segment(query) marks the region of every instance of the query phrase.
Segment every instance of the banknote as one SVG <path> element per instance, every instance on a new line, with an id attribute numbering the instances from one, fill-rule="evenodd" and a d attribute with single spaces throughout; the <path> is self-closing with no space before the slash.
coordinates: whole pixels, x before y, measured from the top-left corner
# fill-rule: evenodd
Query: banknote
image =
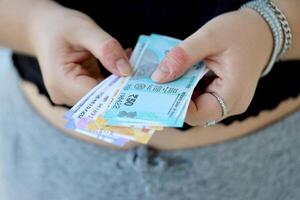
<path id="1" fill-rule="evenodd" d="M 93 121 L 89 119 L 82 119 L 79 124 L 75 124 L 70 121 L 69 122 L 65 127 L 82 133 L 89 133 L 95 137 L 99 139 L 100 138 L 109 138 L 109 140 L 113 140 L 116 138 L 122 138 L 127 140 L 128 141 L 133 141 L 145 144 L 148 143 L 152 136 L 155 131 L 156 130 L 150 129 L 138 129 L 126 127 L 108 126 L 103 127 L 97 123 L 98 118 L 94 121 Z M 120 141 L 116 141 L 117 144 Z M 112 142 L 110 143 L 114 143 L 116 142 Z"/>
<path id="2" fill-rule="evenodd" d="M 159 84 L 152 81 L 151 76 L 158 65 L 169 51 L 181 41 L 167 37 L 161 37 L 157 35 L 151 35 L 141 54 L 141 58 L 137 63 L 136 70 L 126 83 L 115 99 L 111 107 L 106 112 L 104 115 L 108 125 L 114 126 L 120 124 L 120 122 L 130 122 L 132 123 L 141 121 L 144 122 L 150 121 L 152 125 L 154 122 L 156 125 L 168 127 L 174 127 L 182 126 L 182 122 L 178 123 L 178 115 L 185 104 L 190 93 L 196 85 L 200 77 L 202 77 L 207 71 L 203 63 L 199 63 L 190 69 L 187 73 L 177 80 L 163 84 Z"/>
<path id="3" fill-rule="evenodd" d="M 97 87 L 97 90 L 90 94 L 87 99 L 84 99 L 82 105 L 78 106 L 80 107 L 70 111 L 72 113 L 67 113 L 65 116 L 66 119 L 72 119 L 83 118 L 94 113 L 95 113 L 95 108 L 97 111 L 99 102 L 102 102 L 102 99 L 106 97 L 105 92 L 112 89 L 114 85 L 118 84 L 121 82 L 120 77 L 113 75 L 112 75 L 106 79 L 101 83 L 100 82 L 100 87 Z"/>
<path id="4" fill-rule="evenodd" d="M 117 135 L 111 132 L 99 130 L 97 131 L 85 131 L 80 129 L 76 129 L 76 127 L 74 130 L 84 135 L 97 139 L 113 144 L 117 146 L 122 147 L 127 144 L 130 140 L 123 137 L 119 135 Z"/>
<path id="5" fill-rule="evenodd" d="M 96 91 L 108 82 L 109 82 L 112 77 L 110 77 L 101 82 L 91 90 L 74 105 L 70 110 L 65 113 L 64 118 L 67 119 L 72 118 L 75 113 L 80 112 L 79 110 L 82 109 L 82 108 L 90 98 Z"/>
<path id="6" fill-rule="evenodd" d="M 130 128 L 114 126 L 115 127 L 104 125 L 103 118 L 101 117 L 105 111 L 111 100 L 114 96 L 114 90 L 116 94 L 118 87 L 125 79 L 118 79 L 121 81 L 111 81 L 107 84 L 103 84 L 99 89 L 101 91 L 97 91 L 89 98 L 93 100 L 86 101 L 87 107 L 84 107 L 81 112 L 77 112 L 70 118 L 68 123 L 66 127 L 70 129 L 85 131 L 89 131 L 97 133 L 98 137 L 103 134 L 106 135 L 109 133 L 111 134 L 124 136 L 128 139 L 142 143 L 147 143 L 150 139 L 154 131 L 145 127 L 137 129 L 138 128 Z"/>

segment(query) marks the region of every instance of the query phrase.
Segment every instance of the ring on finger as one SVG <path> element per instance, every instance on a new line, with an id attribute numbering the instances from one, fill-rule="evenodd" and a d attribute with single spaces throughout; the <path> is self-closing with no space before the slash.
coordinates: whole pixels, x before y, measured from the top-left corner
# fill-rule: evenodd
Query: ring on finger
<path id="1" fill-rule="evenodd" d="M 215 92 L 209 92 L 210 94 L 216 98 L 220 106 L 222 114 L 221 112 L 221 118 L 223 118 L 228 115 L 228 109 L 225 102 L 223 98 Z"/>
<path id="2" fill-rule="evenodd" d="M 223 118 L 228 115 L 228 109 L 225 102 L 222 97 L 215 92 L 209 92 L 211 95 L 215 97 L 219 104 L 221 109 L 221 118 Z M 217 122 L 217 120 L 209 120 L 204 127 L 209 127 L 214 126 Z"/>
<path id="3" fill-rule="evenodd" d="M 216 123 L 216 120 L 211 120 L 207 122 L 204 127 L 210 127 L 216 125 L 217 121 Z"/>

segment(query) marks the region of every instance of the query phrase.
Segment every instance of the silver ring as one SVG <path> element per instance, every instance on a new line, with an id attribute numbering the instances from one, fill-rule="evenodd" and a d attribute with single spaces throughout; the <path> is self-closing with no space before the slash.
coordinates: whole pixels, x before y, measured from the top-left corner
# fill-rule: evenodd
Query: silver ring
<path id="1" fill-rule="evenodd" d="M 204 127 L 210 127 L 216 125 L 216 120 L 212 120 L 208 121 Z"/>
<path id="2" fill-rule="evenodd" d="M 222 113 L 221 117 L 223 118 L 224 117 L 228 114 L 228 110 L 226 104 L 221 96 L 214 92 L 208 92 L 215 97 L 219 103 L 221 108 Z"/>

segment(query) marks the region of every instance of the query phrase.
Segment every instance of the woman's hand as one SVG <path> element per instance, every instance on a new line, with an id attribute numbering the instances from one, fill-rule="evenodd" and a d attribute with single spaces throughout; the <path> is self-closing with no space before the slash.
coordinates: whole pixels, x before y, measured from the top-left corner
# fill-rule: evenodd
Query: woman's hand
<path id="1" fill-rule="evenodd" d="M 253 97 L 257 83 L 265 66 L 266 66 L 272 51 L 273 43 L 272 34 L 267 24 L 261 16 L 254 11 L 249 9 L 244 9 L 224 14 L 217 17 L 212 20 L 169 52 L 152 76 L 152 79 L 158 82 L 164 82 L 171 81 L 183 75 L 188 68 L 202 59 L 209 69 L 215 73 L 216 77 L 208 86 L 205 92 L 190 102 L 189 108 L 186 120 L 190 125 L 203 125 L 212 120 L 221 120 L 222 111 L 218 101 L 210 92 L 214 92 L 221 96 L 225 102 L 230 114 L 225 117 L 242 113 L 247 109 Z"/>
<path id="2" fill-rule="evenodd" d="M 110 72 L 122 76 L 130 75 L 131 70 L 126 53 L 116 39 L 115 39 L 103 30 L 90 18 L 86 15 L 77 11 L 64 8 L 57 4 L 50 3 L 46 0 L 45 3 L 41 3 L 38 10 L 32 19 L 30 26 L 30 38 L 33 48 L 34 53 L 37 57 L 40 65 L 46 87 L 54 103 L 72 105 L 99 82 L 103 79 L 99 69 L 97 58 Z"/>

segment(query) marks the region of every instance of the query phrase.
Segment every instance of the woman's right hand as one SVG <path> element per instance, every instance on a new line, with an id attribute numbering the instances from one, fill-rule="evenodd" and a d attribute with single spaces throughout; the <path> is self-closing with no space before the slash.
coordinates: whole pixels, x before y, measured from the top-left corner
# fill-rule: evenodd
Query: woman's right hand
<path id="1" fill-rule="evenodd" d="M 126 53 L 118 41 L 103 30 L 88 16 L 80 12 L 63 7 L 55 3 L 48 1 L 42 1 L 34 11 L 30 23 L 30 42 L 35 55 L 36 55 L 40 65 L 45 85 L 53 102 L 57 104 L 61 104 L 72 105 L 77 102 L 80 98 L 97 84 L 103 78 L 100 72 L 97 59 L 101 62 L 104 67 L 114 74 L 122 76 L 126 76 L 131 74 L 131 68 Z"/>

